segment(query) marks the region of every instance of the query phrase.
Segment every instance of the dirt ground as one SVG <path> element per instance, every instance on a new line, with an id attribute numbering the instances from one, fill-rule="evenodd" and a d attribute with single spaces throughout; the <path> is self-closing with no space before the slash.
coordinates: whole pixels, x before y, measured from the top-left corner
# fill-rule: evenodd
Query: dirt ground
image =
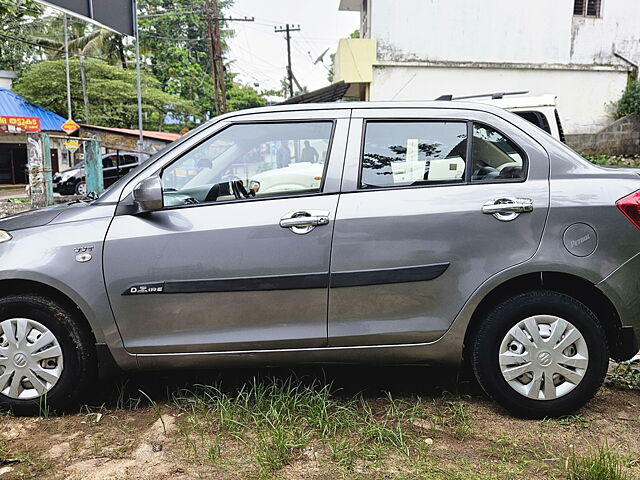
<path id="1" fill-rule="evenodd" d="M 122 378 L 102 383 L 91 406 L 85 406 L 77 413 L 26 418 L 0 417 L 0 480 L 39 478 L 100 480 L 113 479 L 148 480 L 213 478 L 218 479 L 262 478 L 315 479 L 355 478 L 360 479 L 457 479 L 566 478 L 565 467 L 572 453 L 582 456 L 604 445 L 617 453 L 629 478 L 640 478 L 640 392 L 604 387 L 586 407 L 572 416 L 558 420 L 521 420 L 512 417 L 483 395 L 473 382 L 455 381 L 455 374 L 417 367 L 377 368 L 344 368 L 329 369 L 261 370 L 230 370 L 204 376 L 197 374 L 170 376 L 156 374 Z M 206 410 L 181 407 L 175 392 L 207 383 L 234 389 L 251 383 L 256 377 L 266 382 L 267 375 L 283 378 L 293 375 L 297 381 L 331 385 L 338 407 L 357 395 L 372 413 L 369 423 L 398 422 L 406 439 L 369 437 L 380 449 L 359 449 L 349 458 L 331 448 L 350 450 L 357 437 L 323 441 L 319 434 L 309 437 L 304 445 L 292 446 L 277 468 L 261 468 L 255 440 L 262 436 L 258 426 L 237 430 L 219 427 L 223 419 L 222 402 Z M 206 420 L 214 429 L 195 429 L 194 424 Z M 202 443 L 215 438 L 216 443 Z"/>

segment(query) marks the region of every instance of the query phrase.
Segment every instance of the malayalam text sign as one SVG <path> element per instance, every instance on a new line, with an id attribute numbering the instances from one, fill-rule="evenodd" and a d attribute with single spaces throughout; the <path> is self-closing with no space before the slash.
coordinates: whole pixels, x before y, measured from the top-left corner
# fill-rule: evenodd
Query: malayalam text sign
<path id="1" fill-rule="evenodd" d="M 9 131 L 14 130 L 17 132 L 38 132 L 41 130 L 40 125 L 40 119 L 37 117 L 26 117 L 4 116 L 0 116 L 0 126 Z"/>

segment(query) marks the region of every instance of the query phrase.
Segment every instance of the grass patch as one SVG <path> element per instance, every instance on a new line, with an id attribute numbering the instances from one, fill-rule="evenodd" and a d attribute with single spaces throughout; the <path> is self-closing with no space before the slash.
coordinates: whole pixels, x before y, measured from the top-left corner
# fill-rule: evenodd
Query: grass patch
<path id="1" fill-rule="evenodd" d="M 192 390 L 180 392 L 173 400 L 182 413 L 178 428 L 180 445 L 188 458 L 199 463 L 220 466 L 232 456 L 240 463 L 249 461 L 252 472 L 264 476 L 270 476 L 311 452 L 333 462 L 341 469 L 352 472 L 357 465 L 368 462 L 375 462 L 385 456 L 395 456 L 407 459 L 420 450 L 428 449 L 428 445 L 419 437 L 426 435 L 412 424 L 416 419 L 429 416 L 420 398 L 414 401 L 398 400 L 388 393 L 382 398 L 368 399 L 361 395 L 343 399 L 333 391 L 331 385 L 307 384 L 293 377 L 285 378 L 268 378 L 262 381 L 254 379 L 232 392 L 225 391 L 218 386 L 198 386 Z M 471 429 L 463 404 L 446 403 L 443 407 L 448 422 L 454 422 L 458 437 L 464 438 Z"/>
<path id="2" fill-rule="evenodd" d="M 6 441 L 0 440 L 0 468 L 4 467 L 8 467 L 12 469 L 12 473 L 18 478 L 42 478 L 42 476 L 50 473 L 53 468 L 50 462 L 38 461 L 28 454 L 20 453 L 15 453 L 10 450 Z"/>
<path id="3" fill-rule="evenodd" d="M 567 462 L 567 480 L 631 480 L 631 477 L 624 472 L 624 459 L 605 444 L 591 451 L 585 456 L 577 456 L 573 450 Z"/>

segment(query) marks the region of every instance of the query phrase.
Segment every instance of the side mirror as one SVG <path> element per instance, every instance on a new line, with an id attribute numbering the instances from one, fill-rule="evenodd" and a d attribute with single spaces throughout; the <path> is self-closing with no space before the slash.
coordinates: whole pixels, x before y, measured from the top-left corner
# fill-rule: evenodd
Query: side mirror
<path id="1" fill-rule="evenodd" d="M 152 176 L 140 182 L 133 190 L 133 199 L 139 213 L 159 210 L 163 208 L 163 196 L 161 180 L 159 176 Z"/>

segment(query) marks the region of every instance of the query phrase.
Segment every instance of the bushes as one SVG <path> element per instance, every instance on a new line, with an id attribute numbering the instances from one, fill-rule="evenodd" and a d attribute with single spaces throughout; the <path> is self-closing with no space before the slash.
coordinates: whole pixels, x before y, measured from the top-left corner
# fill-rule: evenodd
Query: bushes
<path id="1" fill-rule="evenodd" d="M 635 113 L 640 113 L 640 81 L 631 81 L 628 85 L 622 97 L 617 104 L 616 116 L 619 118 Z"/>

